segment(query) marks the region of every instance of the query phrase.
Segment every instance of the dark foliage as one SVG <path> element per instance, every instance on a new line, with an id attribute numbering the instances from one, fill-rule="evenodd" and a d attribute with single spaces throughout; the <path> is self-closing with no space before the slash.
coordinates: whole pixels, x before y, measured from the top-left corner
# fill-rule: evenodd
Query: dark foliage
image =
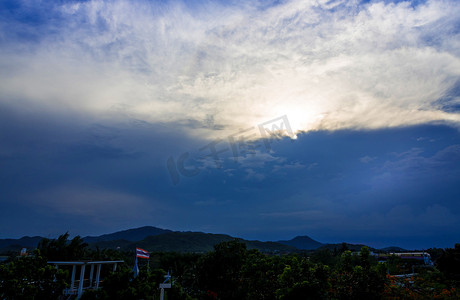
<path id="1" fill-rule="evenodd" d="M 15 258 L 6 264 L 0 265 L 0 299 L 57 299 L 61 294 L 62 289 L 66 286 L 64 279 L 66 275 L 62 270 L 57 270 L 52 266 L 47 263 L 47 259 L 41 255 L 39 250 L 35 250 L 33 255 L 24 257 Z"/>
<path id="2" fill-rule="evenodd" d="M 460 244 L 453 249 L 429 249 L 438 256 L 436 268 L 419 265 L 413 265 L 396 256 L 389 257 L 385 263 L 378 262 L 367 247 L 362 247 L 359 252 L 352 252 L 350 244 L 342 244 L 333 248 L 323 248 L 314 251 L 281 255 L 263 253 L 255 249 L 247 249 L 247 243 L 237 239 L 222 242 L 215 245 L 214 250 L 203 254 L 163 252 L 152 252 L 149 260 L 139 260 L 140 270 L 139 275 L 135 279 L 131 270 L 134 260 L 134 249 L 127 251 L 108 249 L 90 249 L 79 236 L 69 240 L 67 233 L 54 240 L 42 239 L 34 255 L 12 259 L 0 265 L 0 299 L 58 299 L 69 275 L 67 271 L 57 270 L 46 262 L 50 260 L 124 260 L 126 264 L 121 264 L 116 271 L 106 270 L 103 275 L 102 289 L 87 291 L 81 299 L 159 299 L 159 284 L 164 281 L 164 275 L 168 272 L 173 275 L 172 288 L 166 290 L 166 299 L 196 299 L 203 300 L 214 299 L 269 300 L 316 299 L 458 299 Z M 406 273 L 411 270 L 417 273 L 409 277 L 393 275 Z"/>

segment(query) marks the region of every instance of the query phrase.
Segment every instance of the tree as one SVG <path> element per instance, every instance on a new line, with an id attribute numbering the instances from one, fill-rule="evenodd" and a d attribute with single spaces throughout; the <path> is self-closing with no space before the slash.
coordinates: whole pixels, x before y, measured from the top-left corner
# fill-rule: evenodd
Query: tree
<path id="1" fill-rule="evenodd" d="M 253 249 L 248 251 L 245 262 L 242 268 L 242 280 L 245 287 L 247 299 L 274 300 L 275 296 L 274 292 L 278 287 L 278 274 L 281 272 L 284 265 L 279 263 L 279 257 L 272 257 L 262 254 L 257 250 Z"/>
<path id="2" fill-rule="evenodd" d="M 223 300 L 230 299 L 244 299 L 245 292 L 242 283 L 242 268 L 245 262 L 247 253 L 245 244 L 240 242 L 237 239 L 232 241 L 220 243 L 214 246 L 214 251 L 204 256 L 200 262 L 200 266 L 198 284 L 201 289 L 204 293 L 210 292 L 217 293 L 218 298 Z"/>
<path id="3" fill-rule="evenodd" d="M 333 254 L 330 250 L 326 248 L 327 249 L 319 249 L 314 252 L 311 256 L 311 261 L 325 265 L 331 266 L 336 264 L 337 262 L 337 257 L 333 255 Z"/>
<path id="4" fill-rule="evenodd" d="M 330 286 L 329 277 L 330 276 L 329 267 L 321 264 L 315 264 L 311 263 L 306 259 L 302 259 L 295 268 L 298 271 L 294 271 L 289 265 L 285 270 L 280 277 L 281 280 L 285 281 L 287 276 L 291 277 L 289 280 L 291 284 L 277 291 L 279 299 L 287 300 L 302 299 L 329 299 L 329 294 L 328 296 Z M 293 261 L 296 265 L 296 260 L 294 256 Z"/>
<path id="5" fill-rule="evenodd" d="M 88 244 L 84 242 L 80 236 L 75 236 L 70 242 L 68 241 L 69 235 L 68 231 L 65 234 L 61 235 L 56 239 L 52 239 L 52 240 L 45 238 L 40 241 L 37 248 L 40 250 L 43 256 L 48 258 L 48 260 L 69 260 L 84 259 L 88 254 L 87 248 Z"/>
<path id="6" fill-rule="evenodd" d="M 370 249 L 366 246 L 365 246 L 361 248 L 360 255 L 360 263 L 361 267 L 365 270 L 369 270 L 371 264 L 370 257 Z"/>
<path id="7" fill-rule="evenodd" d="M 57 270 L 52 266 L 48 264 L 46 258 L 42 256 L 39 250 L 35 250 L 32 256 L 19 257 L 14 259 L 9 263 L 0 265 L 0 299 L 57 299 L 61 294 L 63 289 L 66 285 L 64 278 L 67 274 L 61 270 Z"/>
<path id="8" fill-rule="evenodd" d="M 109 299 L 117 300 L 128 299 L 148 299 L 152 300 L 156 292 L 159 282 L 162 282 L 164 271 L 157 270 L 149 273 L 146 269 L 141 269 L 138 276 L 134 279 L 132 271 L 129 267 L 122 265 L 116 272 L 112 272 L 104 279 L 103 288 L 98 290 L 86 292 L 81 299 L 83 300 L 98 299 L 108 300 Z"/>
<path id="9" fill-rule="evenodd" d="M 386 280 L 384 270 L 378 266 L 371 266 L 370 251 L 368 247 L 362 247 L 359 256 L 354 256 L 349 250 L 342 253 L 341 257 L 340 268 L 332 275 L 332 284 L 334 287 L 333 298 L 342 299 L 380 299 L 384 290 Z"/>
<path id="10" fill-rule="evenodd" d="M 352 259 L 352 254 L 350 250 L 346 250 L 341 254 L 340 265 L 342 271 L 347 272 L 351 272 L 353 268 Z"/>
<path id="11" fill-rule="evenodd" d="M 453 280 L 460 280 L 460 244 L 456 244 L 454 248 L 447 248 L 436 261 L 436 265 L 439 270 L 444 273 L 447 278 Z"/>

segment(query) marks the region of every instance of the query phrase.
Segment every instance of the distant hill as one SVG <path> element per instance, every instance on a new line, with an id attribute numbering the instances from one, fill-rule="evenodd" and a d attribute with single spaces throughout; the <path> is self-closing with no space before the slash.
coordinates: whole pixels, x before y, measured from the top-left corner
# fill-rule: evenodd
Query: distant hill
<path id="1" fill-rule="evenodd" d="M 389 246 L 391 247 L 387 247 L 379 249 L 380 251 L 387 252 L 407 252 L 409 251 L 400 247 L 394 246 Z"/>
<path id="2" fill-rule="evenodd" d="M 128 250 L 133 243 L 133 241 L 121 240 L 112 240 L 110 241 L 101 241 L 92 243 L 88 243 L 89 247 L 93 249 L 99 248 L 100 249 L 111 249 Z M 135 248 L 130 248 L 133 249 Z"/>
<path id="3" fill-rule="evenodd" d="M 165 251 L 188 252 L 207 252 L 213 250 L 213 246 L 221 242 L 234 240 L 231 236 L 222 234 L 213 234 L 198 232 L 172 232 L 161 235 L 151 236 L 141 241 L 132 244 L 131 247 L 134 248 L 138 246 L 149 251 Z"/>
<path id="4" fill-rule="evenodd" d="M 298 236 L 290 240 L 283 240 L 275 242 L 265 242 L 254 240 L 246 240 L 223 234 L 215 234 L 199 232 L 181 232 L 168 230 L 150 226 L 135 228 L 97 236 L 87 236 L 82 239 L 93 248 L 108 249 L 132 250 L 136 247 L 140 247 L 152 252 L 159 251 L 194 252 L 207 252 L 213 250 L 215 244 L 236 239 L 246 244 L 248 249 L 257 249 L 265 253 L 285 253 L 305 250 L 328 249 L 332 251 L 337 250 L 341 250 L 345 245 L 347 249 L 354 251 L 358 251 L 365 245 L 344 243 L 336 244 L 324 244 L 314 240 L 307 236 Z M 0 239 L 0 252 L 5 253 L 11 251 L 18 251 L 24 247 L 30 249 L 35 248 L 42 237 L 38 236 L 30 237 L 26 236 L 19 239 Z M 408 250 L 393 246 L 384 248 L 377 250 L 371 248 L 372 251 L 383 252 L 403 252 Z"/>
<path id="5" fill-rule="evenodd" d="M 301 250 L 313 250 L 318 248 L 324 245 L 324 244 L 314 240 L 311 238 L 307 236 L 298 236 L 290 240 L 281 240 L 276 243 L 278 243 L 294 247 Z"/>
<path id="6" fill-rule="evenodd" d="M 3 251 L 18 251 L 22 248 L 36 248 L 38 244 L 38 242 L 43 238 L 39 236 L 27 237 L 29 236 L 25 236 L 19 239 L 0 239 L 0 249 Z"/>
<path id="7" fill-rule="evenodd" d="M 366 246 L 367 245 L 359 244 L 340 243 L 336 244 L 326 244 L 316 249 L 329 249 L 330 251 L 334 251 L 334 249 L 339 250 L 343 248 L 343 246 L 346 246 L 347 249 L 351 251 L 360 251 L 362 247 Z M 376 249 L 369 247 L 370 250 L 373 251 Z"/>
<path id="8" fill-rule="evenodd" d="M 130 241 L 137 241 L 142 240 L 149 236 L 153 236 L 162 234 L 172 232 L 171 230 L 163 229 L 151 226 L 146 226 L 137 228 L 130 229 L 109 234 L 105 234 L 98 236 L 88 236 L 83 238 L 84 241 L 88 243 L 93 243 L 107 241 L 123 240 Z"/>
<path id="9" fill-rule="evenodd" d="M 92 247 L 98 246 L 101 248 L 112 248 L 115 244 L 122 248 L 136 241 L 142 240 L 149 236 L 157 235 L 172 232 L 171 230 L 163 229 L 151 226 L 146 226 L 142 227 L 120 231 L 108 234 L 104 234 L 99 236 L 87 236 L 82 239 Z M 0 252 L 4 253 L 10 251 L 18 251 L 22 248 L 27 248 L 32 249 L 37 247 L 38 243 L 43 237 L 38 236 L 30 237 L 25 236 L 19 239 L 0 239 Z"/>
<path id="10" fill-rule="evenodd" d="M 169 232 L 163 234 L 151 236 L 139 241 L 133 242 L 129 242 L 125 240 L 107 241 L 96 242 L 90 245 L 93 247 L 117 249 L 119 247 L 123 250 L 132 250 L 138 247 L 142 248 L 150 252 L 158 252 L 165 251 L 202 253 L 212 251 L 215 245 L 219 243 L 236 239 L 246 244 L 248 249 L 257 249 L 264 253 L 271 252 L 269 253 L 290 252 L 297 251 L 297 249 L 293 247 L 273 242 L 250 241 L 223 234 L 215 234 L 199 232 Z"/>
<path id="11" fill-rule="evenodd" d="M 239 240 L 245 243 L 246 243 L 248 249 L 257 249 L 262 252 L 265 253 L 282 253 L 295 252 L 300 250 L 292 246 L 286 245 L 276 242 L 269 241 L 265 242 L 260 241 L 256 240 L 251 240 L 237 239 Z"/>

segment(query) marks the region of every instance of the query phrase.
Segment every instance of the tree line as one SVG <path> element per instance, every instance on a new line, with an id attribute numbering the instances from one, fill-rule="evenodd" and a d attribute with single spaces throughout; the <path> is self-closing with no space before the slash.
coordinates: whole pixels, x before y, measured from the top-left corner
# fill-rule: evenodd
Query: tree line
<path id="1" fill-rule="evenodd" d="M 56 239 L 42 239 L 32 255 L 21 257 L 14 256 L 0 265 L 0 299 L 62 299 L 62 290 L 67 287 L 70 281 L 69 270 L 56 268 L 46 262 L 54 260 L 122 260 L 126 261 L 114 272 L 106 271 L 100 290 L 88 290 L 81 299 L 159 299 L 158 285 L 164 281 L 164 275 L 169 271 L 173 277 L 173 285 L 166 293 L 166 299 L 228 300 L 239 299 L 282 300 L 299 299 L 460 299 L 460 243 L 451 249 L 429 249 L 436 261 L 436 267 L 428 267 L 404 260 L 395 256 L 384 262 L 378 262 L 367 247 L 362 247 L 360 252 L 351 252 L 344 243 L 340 249 L 331 250 L 324 249 L 302 253 L 279 255 L 268 255 L 254 249 L 248 250 L 245 244 L 237 240 L 225 242 L 215 245 L 213 251 L 204 254 L 163 252 L 151 253 L 148 265 L 146 260 L 140 260 L 140 274 L 134 279 L 132 268 L 135 256 L 134 251 L 121 251 L 110 249 L 92 249 L 78 236 L 70 240 L 67 232 Z M 397 274 L 408 273 L 413 271 L 417 274 L 410 277 L 393 276 Z"/>

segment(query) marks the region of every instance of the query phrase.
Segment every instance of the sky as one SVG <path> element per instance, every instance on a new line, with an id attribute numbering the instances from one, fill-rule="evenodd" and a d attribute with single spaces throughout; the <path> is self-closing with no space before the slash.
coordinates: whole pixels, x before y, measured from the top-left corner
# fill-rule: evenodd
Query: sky
<path id="1" fill-rule="evenodd" d="M 0 2 L 0 239 L 36 235 L 55 237 L 67 231 L 72 235 L 96 235 L 147 225 L 176 230 L 222 233 L 249 239 L 284 240 L 303 234 L 324 243 L 346 242 L 367 244 L 374 247 L 399 246 L 407 248 L 451 247 L 460 242 L 460 7 L 458 0 L 420 1 L 228 1 L 150 0 L 76 1 L 5 0 Z"/>

